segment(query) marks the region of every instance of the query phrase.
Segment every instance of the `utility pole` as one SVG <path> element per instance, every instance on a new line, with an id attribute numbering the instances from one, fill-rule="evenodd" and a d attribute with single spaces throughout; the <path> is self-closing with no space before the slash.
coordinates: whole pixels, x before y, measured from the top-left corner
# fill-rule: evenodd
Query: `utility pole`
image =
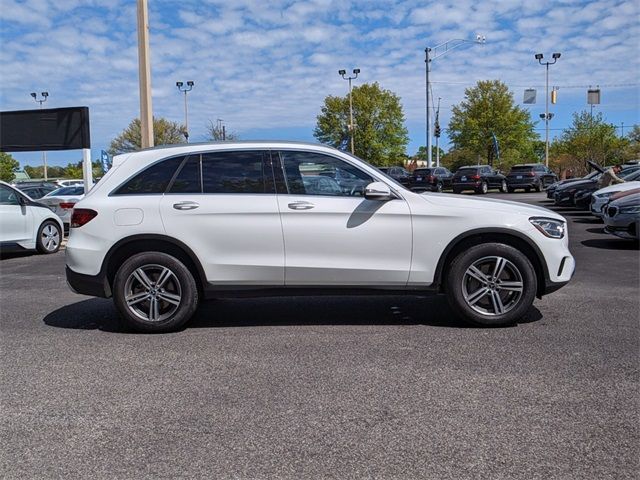
<path id="1" fill-rule="evenodd" d="M 139 74 L 140 108 L 141 134 L 141 148 L 154 147 L 153 117 L 152 110 L 150 61 L 148 31 L 148 13 L 147 0 L 137 0 L 137 18 L 138 40 Z"/>
<path id="2" fill-rule="evenodd" d="M 545 107 L 545 113 L 543 118 L 545 119 L 545 164 L 548 168 L 549 162 L 549 122 L 553 115 L 550 116 L 549 111 L 549 66 L 555 64 L 560 57 L 561 53 L 552 53 L 553 62 L 542 62 L 543 54 L 539 53 L 540 54 L 535 54 L 535 58 L 539 61 L 540 65 L 546 65 L 546 84 Z"/>
<path id="3" fill-rule="evenodd" d="M 49 95 L 50 94 L 46 91 L 41 92 L 42 99 L 40 100 L 37 99 L 37 95 L 35 92 L 31 92 L 30 95 L 40 106 L 41 111 L 43 108 L 43 103 L 47 101 Z M 44 180 L 46 181 L 48 180 L 47 161 L 46 151 L 42 151 L 43 170 Z"/>
<path id="4" fill-rule="evenodd" d="M 473 41 L 462 39 L 453 39 L 436 46 L 432 48 L 428 47 L 425 48 L 425 57 L 426 97 L 426 135 L 427 157 L 427 165 L 430 169 L 433 166 L 431 146 L 430 123 L 430 109 L 429 105 L 430 89 L 429 77 L 430 67 L 430 62 L 440 57 L 445 55 L 454 49 L 464 44 L 484 44 L 486 41 L 486 36 L 477 34 L 475 42 Z"/>
<path id="5" fill-rule="evenodd" d="M 355 153 L 354 144 L 355 126 L 353 120 L 353 115 L 352 92 L 352 80 L 356 79 L 361 70 L 356 68 L 353 71 L 354 76 L 345 77 L 346 71 L 340 69 L 338 73 L 343 77 L 341 78 L 348 80 L 349 84 L 349 104 L 350 120 L 349 129 L 350 133 L 351 153 L 353 154 Z"/>
<path id="6" fill-rule="evenodd" d="M 439 113 L 441 97 L 438 97 L 438 101 L 436 113 L 435 118 L 435 127 L 436 149 L 436 167 L 440 167 L 440 155 L 439 142 L 440 134 Z"/>

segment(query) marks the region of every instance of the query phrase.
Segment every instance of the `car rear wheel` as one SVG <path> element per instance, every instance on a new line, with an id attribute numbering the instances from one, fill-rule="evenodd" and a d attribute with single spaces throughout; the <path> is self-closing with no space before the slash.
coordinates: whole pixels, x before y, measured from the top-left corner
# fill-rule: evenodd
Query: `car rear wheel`
<path id="1" fill-rule="evenodd" d="M 512 187 L 507 187 L 508 194 L 509 193 L 514 193 L 515 189 Z"/>
<path id="2" fill-rule="evenodd" d="M 438 182 L 436 186 L 436 192 L 442 192 L 443 190 L 443 186 L 441 182 Z"/>
<path id="3" fill-rule="evenodd" d="M 176 330 L 191 318 L 198 306 L 198 290 L 193 276 L 187 267 L 173 256 L 160 252 L 149 252 L 135 255 L 128 259 L 117 271 L 114 281 L 113 295 L 115 304 L 125 322 L 135 330 L 147 332 L 164 332 Z"/>
<path id="4" fill-rule="evenodd" d="M 482 194 L 486 194 L 488 191 L 488 185 L 487 183 L 483 181 L 476 191 L 478 193 Z"/>
<path id="5" fill-rule="evenodd" d="M 39 228 L 36 241 L 36 248 L 39 253 L 46 254 L 52 254 L 57 252 L 60 247 L 62 239 L 62 232 L 60 226 L 55 221 L 47 220 Z"/>
<path id="6" fill-rule="evenodd" d="M 542 188 L 543 187 L 539 184 L 538 184 L 534 186 L 535 191 L 537 192 L 541 192 Z"/>
<path id="7" fill-rule="evenodd" d="M 455 188 L 452 189 L 454 194 L 460 194 L 462 190 L 458 188 L 453 187 Z"/>
<path id="8" fill-rule="evenodd" d="M 489 243 L 474 246 L 460 253 L 451 263 L 446 281 L 446 291 L 448 300 L 452 308 L 466 320 L 472 323 L 485 326 L 506 326 L 514 323 L 522 317 L 532 305 L 536 292 L 537 282 L 535 270 L 526 256 L 512 246 L 498 243 Z"/>
<path id="9" fill-rule="evenodd" d="M 503 180 L 501 183 L 500 191 L 503 193 L 507 193 L 508 192 L 508 188 L 506 180 Z"/>

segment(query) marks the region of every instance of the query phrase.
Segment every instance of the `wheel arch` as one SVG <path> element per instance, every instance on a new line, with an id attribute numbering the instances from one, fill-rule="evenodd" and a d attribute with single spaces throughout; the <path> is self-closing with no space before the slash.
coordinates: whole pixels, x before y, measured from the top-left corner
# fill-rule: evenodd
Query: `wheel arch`
<path id="1" fill-rule="evenodd" d="M 466 232 L 453 239 L 447 246 L 439 258 L 434 276 L 434 282 L 439 292 L 444 292 L 448 270 L 446 268 L 460 252 L 473 246 L 485 243 L 502 243 L 512 246 L 525 254 L 533 266 L 537 277 L 537 287 L 536 294 L 539 299 L 545 292 L 546 281 L 549 277 L 548 269 L 542 253 L 535 243 L 525 235 L 514 230 L 493 228 L 477 229 Z"/>
<path id="2" fill-rule="evenodd" d="M 139 235 L 135 235 L 122 239 L 113 245 L 106 254 L 102 264 L 101 271 L 105 276 L 111 290 L 112 290 L 114 278 L 118 268 L 126 259 L 138 253 L 149 252 L 155 251 L 165 253 L 175 257 L 185 265 L 193 275 L 200 294 L 201 294 L 206 283 L 206 276 L 200 261 L 193 251 L 186 245 L 180 241 L 167 236 L 156 234 L 143 234 Z"/>

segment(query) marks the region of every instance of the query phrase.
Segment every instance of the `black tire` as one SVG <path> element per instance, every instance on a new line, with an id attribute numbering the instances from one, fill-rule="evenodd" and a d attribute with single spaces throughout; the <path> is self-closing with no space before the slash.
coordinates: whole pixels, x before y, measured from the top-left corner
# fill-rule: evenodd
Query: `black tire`
<path id="1" fill-rule="evenodd" d="M 483 181 L 480 186 L 480 187 L 476 189 L 476 193 L 481 194 L 486 194 L 488 191 L 488 185 L 487 183 Z"/>
<path id="2" fill-rule="evenodd" d="M 36 248 L 39 253 L 44 254 L 52 254 L 59 251 L 63 238 L 63 234 L 58 223 L 52 220 L 46 220 L 39 228 L 36 239 Z"/>
<path id="3" fill-rule="evenodd" d="M 458 188 L 453 187 L 455 188 L 452 189 L 454 194 L 460 194 L 462 190 Z"/>
<path id="4" fill-rule="evenodd" d="M 541 192 L 542 190 L 542 188 L 539 182 L 538 184 L 534 186 L 534 188 L 536 192 Z"/>
<path id="5" fill-rule="evenodd" d="M 470 323 L 485 326 L 505 326 L 513 324 L 523 317 L 532 304 L 536 294 L 537 280 L 535 270 L 527 257 L 513 246 L 497 243 L 485 243 L 466 249 L 456 256 L 449 265 L 445 285 L 447 298 L 453 310 Z M 496 278 L 492 278 L 495 266 L 491 266 L 491 259 L 502 258 L 505 262 L 500 274 Z M 486 285 L 477 280 L 475 275 L 468 270 L 474 265 L 484 274 L 487 281 Z M 498 304 L 493 297 L 497 294 L 501 298 Z M 517 282 L 521 284 L 521 292 L 514 290 L 518 288 Z M 503 305 L 502 314 L 498 305 Z"/>
<path id="6" fill-rule="evenodd" d="M 508 194 L 509 193 L 514 193 L 515 189 L 512 187 L 507 187 Z"/>
<path id="7" fill-rule="evenodd" d="M 176 330 L 187 322 L 193 315 L 198 307 L 199 297 L 197 285 L 192 274 L 184 264 L 174 257 L 161 252 L 148 252 L 136 254 L 124 262 L 115 275 L 113 289 L 114 302 L 124 321 L 133 329 L 143 332 L 167 332 Z M 128 304 L 132 298 L 138 301 Z M 145 277 L 141 276 L 140 271 L 144 273 Z"/>
<path id="8" fill-rule="evenodd" d="M 528 193 L 532 190 L 531 189 L 530 187 L 526 187 L 525 190 L 526 193 Z"/>
<path id="9" fill-rule="evenodd" d="M 443 190 L 443 184 L 440 182 L 438 182 L 435 188 L 435 191 L 441 193 Z"/>
<path id="10" fill-rule="evenodd" d="M 508 192 L 508 188 L 506 180 L 502 180 L 500 190 L 502 193 L 506 193 Z"/>

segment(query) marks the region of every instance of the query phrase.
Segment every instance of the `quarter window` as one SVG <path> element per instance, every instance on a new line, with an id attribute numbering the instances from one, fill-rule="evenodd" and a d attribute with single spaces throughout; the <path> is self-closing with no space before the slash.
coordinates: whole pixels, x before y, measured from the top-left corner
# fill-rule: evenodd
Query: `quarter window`
<path id="1" fill-rule="evenodd" d="M 0 185 L 0 205 L 18 205 L 19 203 L 18 194 L 13 190 L 3 185 Z"/>
<path id="2" fill-rule="evenodd" d="M 136 175 L 115 191 L 113 195 L 131 195 L 136 194 L 140 195 L 157 194 L 163 194 L 174 175 L 177 169 L 185 158 L 181 156 L 167 159 L 152 165 Z"/>
<path id="3" fill-rule="evenodd" d="M 366 185 L 373 181 L 369 175 L 348 163 L 334 157 L 316 153 L 296 151 L 280 151 L 289 194 L 306 195 L 339 196 L 363 196 Z"/>

